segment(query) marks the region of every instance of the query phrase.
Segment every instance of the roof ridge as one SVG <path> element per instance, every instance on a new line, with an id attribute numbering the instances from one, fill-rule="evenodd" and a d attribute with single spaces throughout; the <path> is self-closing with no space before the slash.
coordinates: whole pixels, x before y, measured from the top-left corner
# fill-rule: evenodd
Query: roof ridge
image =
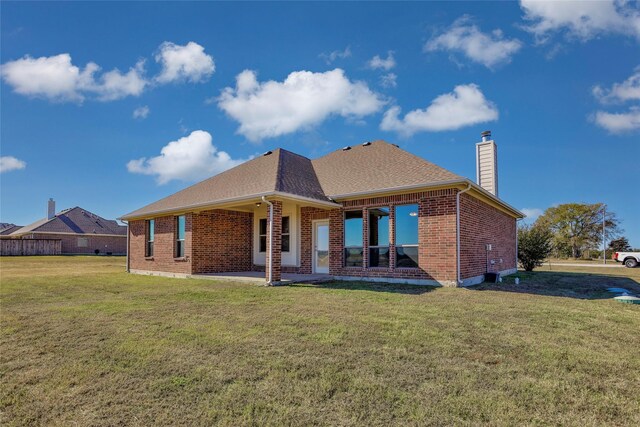
<path id="1" fill-rule="evenodd" d="M 274 191 L 280 191 L 283 186 L 282 182 L 283 178 L 283 158 L 282 160 L 283 152 L 284 151 L 282 148 L 278 148 L 278 156 L 276 170 L 276 177 L 275 182 Z"/>

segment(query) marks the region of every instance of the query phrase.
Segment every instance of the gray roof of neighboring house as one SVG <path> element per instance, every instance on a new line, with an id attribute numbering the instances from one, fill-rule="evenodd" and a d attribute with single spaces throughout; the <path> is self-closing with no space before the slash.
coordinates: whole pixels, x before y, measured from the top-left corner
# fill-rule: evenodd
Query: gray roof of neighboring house
<path id="1" fill-rule="evenodd" d="M 251 160 L 125 215 L 124 219 L 139 218 L 155 214 L 172 212 L 267 195 L 285 194 L 331 205 L 332 199 L 363 192 L 377 192 L 422 186 L 470 182 L 462 177 L 382 140 L 351 147 L 347 150 L 340 149 L 313 160 L 283 149 L 278 149 Z"/>
<path id="2" fill-rule="evenodd" d="M 13 224 L 4 223 L 0 225 L 0 235 L 7 235 L 23 227 Z"/>
<path id="3" fill-rule="evenodd" d="M 120 225 L 114 220 L 108 220 L 101 217 L 79 207 L 74 207 L 60 212 L 50 219 L 44 218 L 26 226 L 19 228 L 11 233 L 12 237 L 32 233 L 61 233 L 94 234 L 126 236 L 126 226 Z"/>

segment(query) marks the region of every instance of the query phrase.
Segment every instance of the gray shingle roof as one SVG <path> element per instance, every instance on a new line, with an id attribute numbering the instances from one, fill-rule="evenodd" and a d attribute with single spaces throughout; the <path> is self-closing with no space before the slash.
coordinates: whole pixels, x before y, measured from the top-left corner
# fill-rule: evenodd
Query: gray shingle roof
<path id="1" fill-rule="evenodd" d="M 464 178 L 384 141 L 376 141 L 366 145 L 360 145 L 354 146 L 347 150 L 338 150 L 312 161 L 316 173 L 323 190 L 326 195 L 333 198 L 340 195 L 363 192 L 368 192 L 427 184 L 431 185 L 439 182 L 462 181 Z"/>
<path id="2" fill-rule="evenodd" d="M 126 236 L 126 227 L 119 224 L 114 220 L 108 220 L 101 217 L 79 207 L 63 210 L 50 219 L 44 218 L 24 227 L 12 232 L 11 236 L 17 236 L 29 233 L 36 233 L 40 232 L 55 233 L 96 234 Z"/>
<path id="3" fill-rule="evenodd" d="M 280 192 L 326 202 L 338 195 L 368 191 L 372 192 L 421 185 L 428 185 L 453 181 L 462 182 L 464 178 L 384 141 L 375 141 L 365 146 L 359 145 L 345 151 L 341 149 L 314 160 L 282 149 L 276 149 L 272 153 L 258 157 L 123 216 L 123 218 L 138 218 L 153 214 L 218 203 L 236 199 L 255 197 Z"/>
<path id="4" fill-rule="evenodd" d="M 13 224 L 9 224 L 3 223 L 0 227 L 0 235 L 7 235 L 21 228 L 23 227 Z"/>

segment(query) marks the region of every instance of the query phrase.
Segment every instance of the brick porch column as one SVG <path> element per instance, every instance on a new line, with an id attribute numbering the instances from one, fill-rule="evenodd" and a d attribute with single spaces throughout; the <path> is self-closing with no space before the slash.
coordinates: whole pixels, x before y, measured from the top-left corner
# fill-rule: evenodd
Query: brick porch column
<path id="1" fill-rule="evenodd" d="M 271 276 L 272 284 L 276 284 L 281 281 L 281 243 L 282 221 L 282 201 L 270 201 L 273 206 L 268 208 L 268 219 L 269 217 L 269 209 L 273 209 L 273 225 L 267 219 L 267 234 L 266 267 L 265 271 L 267 282 L 269 279 L 269 265 L 272 264 L 273 270 Z M 269 242 L 269 236 L 271 232 L 270 227 L 273 226 L 273 237 L 272 235 L 273 248 L 270 247 Z M 269 263 L 272 256 L 273 262 Z"/>

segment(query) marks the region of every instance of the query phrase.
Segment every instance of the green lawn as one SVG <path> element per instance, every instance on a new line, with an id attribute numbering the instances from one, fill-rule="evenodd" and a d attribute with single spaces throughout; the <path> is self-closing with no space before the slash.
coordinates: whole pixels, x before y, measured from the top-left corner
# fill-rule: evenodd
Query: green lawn
<path id="1" fill-rule="evenodd" d="M 125 274 L 123 258 L 93 257 L 1 258 L 0 425 L 15 425 L 335 425 L 640 425 L 640 306 L 617 303 L 601 290 L 611 285 L 639 288 L 640 270 L 575 267 L 568 273 L 543 271 L 520 275 L 522 284 L 481 285 L 472 290 L 340 283 L 269 288 L 205 280 L 160 278 Z"/>

